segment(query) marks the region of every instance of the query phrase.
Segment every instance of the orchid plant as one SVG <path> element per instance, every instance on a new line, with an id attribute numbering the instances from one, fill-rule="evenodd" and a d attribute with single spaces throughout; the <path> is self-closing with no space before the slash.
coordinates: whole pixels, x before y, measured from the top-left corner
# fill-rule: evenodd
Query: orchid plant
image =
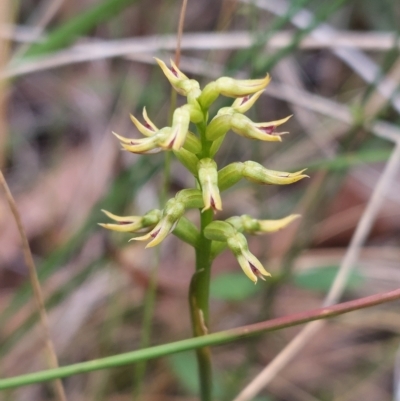
<path id="1" fill-rule="evenodd" d="M 189 297 L 194 335 L 199 336 L 208 332 L 210 270 L 213 259 L 227 247 L 231 250 L 246 276 L 255 283 L 259 280 L 271 275 L 250 251 L 245 235 L 256 235 L 273 232 L 284 228 L 300 215 L 294 214 L 278 220 L 259 220 L 246 215 L 231 217 L 224 221 L 214 219 L 223 206 L 221 193 L 231 187 L 243 178 L 258 184 L 269 185 L 287 185 L 307 177 L 302 170 L 293 173 L 269 170 L 255 161 L 235 162 L 219 169 L 215 157 L 229 130 L 249 139 L 264 141 L 281 141 L 281 135 L 287 132 L 278 132 L 278 127 L 285 123 L 290 117 L 263 123 L 255 123 L 244 115 L 255 103 L 271 80 L 268 74 L 263 79 L 241 80 L 222 77 L 208 84 L 201 90 L 198 81 L 188 78 L 172 61 L 169 68 L 162 60 L 156 59 L 163 72 L 175 90 L 187 99 L 187 103 L 174 111 L 171 125 L 160 129 L 149 119 L 145 108 L 143 114 L 144 124 L 131 115 L 132 122 L 144 137 L 140 139 L 127 138 L 114 133 L 125 150 L 134 153 L 145 154 L 171 150 L 180 162 L 188 169 L 195 179 L 196 187 L 182 190 L 166 202 L 163 210 L 154 209 L 141 216 L 117 216 L 107 211 L 103 212 L 116 223 L 99 224 L 111 230 L 138 234 L 131 240 L 148 241 L 146 248 L 158 245 L 171 233 L 192 246 L 196 252 L 196 268 L 189 290 Z M 211 370 L 209 349 L 204 348 L 197 351 L 202 395 L 203 400 L 211 399 Z M 230 107 L 222 107 L 209 122 L 209 108 L 220 95 L 236 99 Z M 200 209 L 200 228 L 184 216 L 187 209 Z M 197 135 L 190 130 L 190 123 L 197 127 Z"/>

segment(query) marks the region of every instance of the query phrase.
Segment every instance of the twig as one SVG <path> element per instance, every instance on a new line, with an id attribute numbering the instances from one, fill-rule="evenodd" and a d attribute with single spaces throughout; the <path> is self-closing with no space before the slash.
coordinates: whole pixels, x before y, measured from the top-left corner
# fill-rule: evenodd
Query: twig
<path id="1" fill-rule="evenodd" d="M 316 309 L 245 326 L 211 334 L 135 351 L 58 368 L 0 380 L 0 390 L 22 386 L 66 377 L 78 374 L 127 365 L 144 360 L 152 359 L 180 352 L 216 345 L 224 344 L 257 335 L 262 333 L 274 331 L 322 319 L 330 318 L 354 311 L 382 304 L 400 299 L 400 288 L 383 294 L 378 294 L 338 304 L 333 306 Z"/>
<path id="2" fill-rule="evenodd" d="M 177 41 L 175 53 L 175 63 L 179 68 L 181 51 L 183 33 L 184 23 L 186 12 L 187 4 L 187 0 L 183 0 L 180 12 L 179 22 L 178 29 Z"/>
<path id="3" fill-rule="evenodd" d="M 35 72 L 88 61 L 125 56 L 129 54 L 142 53 L 153 54 L 162 50 L 176 50 L 176 35 L 158 35 L 140 38 L 103 41 L 78 44 L 64 50 L 56 52 L 49 56 L 45 56 L 13 66 L 0 75 L 0 79 L 11 78 Z M 395 46 L 395 34 L 388 32 L 384 33 L 362 34 L 351 32 L 338 33 L 326 42 L 308 35 L 300 42 L 299 47 L 303 49 L 309 49 L 338 48 L 343 49 L 359 47 L 369 50 L 377 50 L 378 44 L 381 44 L 380 50 L 388 50 Z M 250 47 L 254 41 L 253 35 L 246 31 L 238 32 L 208 33 L 185 34 L 182 38 L 181 48 L 187 50 L 218 50 L 241 49 Z M 286 47 L 293 42 L 294 33 L 289 32 L 279 32 L 274 34 L 268 42 L 267 49 L 280 49 Z M 27 37 L 25 28 L 18 33 L 19 39 Z M 4 36 L 11 36 L 5 30 Z M 369 48 L 368 43 L 372 44 Z"/>
<path id="4" fill-rule="evenodd" d="M 28 268 L 31 282 L 34 294 L 35 303 L 36 302 L 43 331 L 44 342 L 46 348 L 49 367 L 54 369 L 58 367 L 58 359 L 51 338 L 47 315 L 45 308 L 43 295 L 41 289 L 34 262 L 26 234 L 22 224 L 21 218 L 16 204 L 4 176 L 0 169 L 0 185 L 4 188 L 5 194 L 19 231 L 22 242 L 22 247 L 26 264 Z M 65 401 L 67 400 L 61 380 L 59 379 L 54 381 L 54 388 L 58 398 L 61 401 Z"/>

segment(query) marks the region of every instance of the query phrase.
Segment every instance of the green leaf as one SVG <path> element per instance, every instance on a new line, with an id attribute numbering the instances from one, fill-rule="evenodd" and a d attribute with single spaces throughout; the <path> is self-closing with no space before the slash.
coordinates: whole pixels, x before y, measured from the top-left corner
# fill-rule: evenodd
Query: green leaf
<path id="1" fill-rule="evenodd" d="M 244 300 L 256 294 L 261 288 L 261 285 L 257 286 L 250 281 L 243 273 L 239 272 L 233 273 L 223 273 L 212 279 L 211 283 L 210 292 L 210 296 L 216 299 L 234 301 L 239 301 Z"/>
<path id="2" fill-rule="evenodd" d="M 300 287 L 311 290 L 320 291 L 326 292 L 330 288 L 337 273 L 339 268 L 331 265 L 332 266 L 323 266 L 314 268 L 304 271 L 298 273 L 294 275 L 293 279 L 295 284 Z M 364 279 L 360 272 L 357 270 L 353 270 L 347 282 L 346 289 L 354 289 L 359 287 L 363 283 Z"/>
<path id="3" fill-rule="evenodd" d="M 374 163 L 378 162 L 387 161 L 392 151 L 391 149 L 373 149 L 371 150 L 367 149 L 359 152 L 349 153 L 336 156 L 333 160 L 321 160 L 309 163 L 307 167 L 308 171 L 323 169 L 334 170 L 345 170 L 353 166 L 356 166 L 365 163 Z"/>
<path id="4" fill-rule="evenodd" d="M 136 0 L 104 0 L 99 2 L 89 9 L 81 13 L 75 17 L 69 20 L 62 25 L 51 32 L 49 34 L 45 41 L 32 45 L 27 51 L 24 56 L 24 58 L 37 56 L 57 50 L 70 44 L 81 36 L 86 34 L 99 24 L 112 18 L 128 6 L 136 2 Z"/>
<path id="5" fill-rule="evenodd" d="M 173 355 L 168 358 L 169 364 L 172 370 L 179 382 L 186 391 L 191 394 L 199 394 L 200 390 L 199 388 L 197 364 L 195 353 L 193 351 L 189 352 L 185 352 Z M 220 399 L 222 395 L 222 389 L 220 377 L 218 373 L 214 371 L 213 375 L 214 383 L 214 388 L 213 392 L 215 397 Z"/>
<path id="6" fill-rule="evenodd" d="M 168 361 L 172 369 L 172 370 L 179 382 L 186 391 L 192 394 L 199 394 L 199 388 L 196 357 L 194 352 L 183 352 L 185 353 L 175 354 L 168 358 Z"/>

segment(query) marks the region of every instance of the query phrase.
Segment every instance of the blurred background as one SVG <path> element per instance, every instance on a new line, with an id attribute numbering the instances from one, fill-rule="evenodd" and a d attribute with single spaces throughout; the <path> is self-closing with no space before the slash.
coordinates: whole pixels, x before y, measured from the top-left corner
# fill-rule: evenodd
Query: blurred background
<path id="1" fill-rule="evenodd" d="M 156 250 L 144 250 L 144 243 L 128 243 L 130 235 L 106 231 L 96 224 L 108 221 L 101 208 L 119 215 L 139 215 L 159 205 L 165 185 L 164 154 L 138 156 L 122 152 L 112 130 L 124 136 L 140 137 L 129 118 L 129 112 L 140 118 L 144 106 L 157 127 L 168 126 L 172 88 L 154 61 L 155 56 L 167 61 L 174 56 L 181 1 L 129 0 L 1 0 L 0 7 L 0 164 L 20 211 L 41 280 L 55 346 L 61 366 L 191 337 L 187 297 L 188 285 L 194 269 L 194 253 L 190 247 L 171 236 Z M 304 217 L 279 233 L 250 239 L 250 248 L 273 274 L 273 279 L 253 285 L 227 251 L 214 262 L 211 292 L 211 328 L 214 332 L 319 307 L 340 266 L 358 222 L 366 218 L 372 227 L 363 229 L 364 241 L 342 298 L 347 300 L 398 288 L 400 281 L 400 172 L 395 170 L 399 155 L 392 153 L 399 138 L 400 96 L 397 91 L 400 78 L 399 37 L 400 3 L 390 0 L 337 0 L 326 2 L 311 0 L 202 0 L 188 0 L 180 68 L 203 85 L 221 75 L 258 78 L 269 72 L 273 82 L 247 115 L 256 122 L 275 120 L 293 114 L 282 143 L 251 142 L 231 133 L 216 159 L 220 168 L 233 161 L 256 160 L 272 170 L 293 171 L 308 167 L 309 179 L 287 187 L 260 187 L 243 181 L 224 194 L 220 219 L 245 213 L 262 219 L 276 219 L 298 212 Z M 258 401 L 305 401 L 400 400 L 396 396 L 396 356 L 400 326 L 398 303 L 341 316 L 329 322 L 260 394 Z M 0 376 L 8 377 L 46 368 L 40 327 L 16 226 L 2 190 L 0 198 Z M 189 352 L 141 364 L 74 376 L 63 380 L 69 400 L 196 400 L 197 376 L 194 354 Z M 217 400 L 231 400 L 297 334 L 297 327 L 213 348 Z M 55 400 L 49 383 L 0 393 L 0 400 Z M 183 188 L 194 187 L 191 175 L 172 159 L 168 198 Z M 373 193 L 379 212 L 376 216 L 364 210 Z M 232 101 L 220 98 L 214 110 Z M 196 210 L 187 216 L 197 222 Z"/>

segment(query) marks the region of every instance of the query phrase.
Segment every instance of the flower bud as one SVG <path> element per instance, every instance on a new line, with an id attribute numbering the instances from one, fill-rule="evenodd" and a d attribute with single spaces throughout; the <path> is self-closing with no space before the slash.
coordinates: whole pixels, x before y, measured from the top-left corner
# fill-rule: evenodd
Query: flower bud
<path id="1" fill-rule="evenodd" d="M 226 134 L 231 127 L 232 115 L 228 114 L 221 114 L 223 115 L 218 115 L 211 120 L 206 129 L 206 137 L 208 141 L 213 141 Z"/>
<path id="2" fill-rule="evenodd" d="M 176 226 L 172 233 L 175 236 L 194 247 L 197 248 L 199 247 L 200 239 L 200 234 L 197 228 L 194 223 L 193 223 L 184 216 L 182 216 Z"/>
<path id="3" fill-rule="evenodd" d="M 284 218 L 276 220 L 261 220 L 255 219 L 248 215 L 236 216 L 231 217 L 226 220 L 230 224 L 235 227 L 237 231 L 242 232 L 249 233 L 247 234 L 257 235 L 279 231 L 287 226 L 293 221 L 302 216 L 298 214 L 293 214 Z"/>
<path id="4" fill-rule="evenodd" d="M 183 203 L 185 207 L 185 209 L 189 209 L 196 208 L 198 209 L 203 207 L 204 205 L 202 197 L 202 192 L 198 189 L 183 189 L 177 193 L 175 197 L 178 201 Z"/>
<path id="5" fill-rule="evenodd" d="M 222 77 L 216 80 L 217 88 L 220 94 L 227 97 L 244 97 L 255 93 L 265 89 L 270 81 L 270 77 L 268 73 L 265 78 L 259 79 L 242 80 L 238 80 L 228 77 Z"/>
<path id="6" fill-rule="evenodd" d="M 159 221 L 161 217 L 162 211 L 155 209 L 148 212 L 143 216 L 118 216 L 111 213 L 105 210 L 102 210 L 109 218 L 117 222 L 117 224 L 109 224 L 99 223 L 99 225 L 107 229 L 122 232 L 128 232 L 130 233 L 143 231 L 145 229 L 150 229 L 154 227 Z"/>
<path id="7" fill-rule="evenodd" d="M 208 158 L 204 158 L 199 161 L 198 166 L 198 176 L 199 180 L 202 190 L 204 205 L 202 212 L 211 208 L 215 211 L 218 210 L 222 210 L 222 203 L 218 186 L 218 177 L 217 166 L 214 160 Z"/>
<path id="8" fill-rule="evenodd" d="M 190 121 L 196 124 L 202 122 L 203 120 L 203 113 L 197 101 L 195 101 L 191 103 L 193 104 L 186 104 L 181 107 L 183 109 L 187 110 L 189 114 L 190 118 Z"/>
<path id="9" fill-rule="evenodd" d="M 184 74 L 182 73 L 172 60 L 170 60 L 171 64 L 171 68 L 167 67 L 167 66 L 161 59 L 155 58 L 157 62 L 163 71 L 165 75 L 170 82 L 174 89 L 180 94 L 184 96 L 188 96 L 192 91 L 199 96 L 199 84 L 197 81 L 190 79 Z"/>
<path id="10" fill-rule="evenodd" d="M 237 232 L 235 228 L 232 225 L 225 221 L 216 220 L 207 225 L 207 226 L 204 230 L 204 236 L 208 239 L 214 241 L 221 241 L 226 242 L 230 238 L 234 236 Z"/>
<path id="11" fill-rule="evenodd" d="M 261 263 L 249 250 L 248 245 L 246 239 L 243 234 L 238 232 L 227 240 L 227 244 L 235 256 L 244 272 L 247 276 L 251 280 L 255 283 L 257 283 L 258 278 L 265 280 L 264 276 L 270 276 L 270 273 L 265 270 Z"/>
<path id="12" fill-rule="evenodd" d="M 242 98 L 257 92 L 263 91 L 269 83 L 270 79 L 268 73 L 265 78 L 259 79 L 245 79 L 243 80 L 226 77 L 221 77 L 205 86 L 198 98 L 199 103 L 203 109 L 207 110 L 219 95 L 230 97 L 238 97 Z M 253 103 L 258 99 L 256 98 Z"/>
<path id="13" fill-rule="evenodd" d="M 219 95 L 236 98 L 240 97 L 242 98 L 260 91 L 264 90 L 270 81 L 268 73 L 265 78 L 252 80 L 238 80 L 227 77 L 222 77 L 206 85 L 198 99 L 199 102 L 203 109 L 208 109 L 212 103 L 216 100 Z"/>
<path id="14" fill-rule="evenodd" d="M 210 149 L 210 153 L 209 153 L 211 158 L 213 158 L 218 151 L 223 142 L 225 138 L 225 135 L 223 135 L 219 137 L 219 138 L 212 142 Z"/>
<path id="15" fill-rule="evenodd" d="M 308 179 L 308 175 L 302 174 L 306 169 L 301 170 L 293 173 L 283 172 L 276 171 L 267 169 L 260 164 L 256 162 L 252 161 L 243 162 L 244 168 L 242 173 L 243 177 L 250 181 L 254 182 L 258 184 L 275 185 L 284 185 L 291 184 L 300 180 L 307 177 Z"/>
<path id="16" fill-rule="evenodd" d="M 186 150 L 194 154 L 198 154 L 200 153 L 202 149 L 202 145 L 200 139 L 193 133 L 189 131 L 187 133 L 185 142 L 183 146 Z"/>
<path id="17" fill-rule="evenodd" d="M 197 167 L 199 160 L 197 156 L 191 152 L 183 148 L 179 149 L 181 150 L 175 151 L 174 152 L 174 153 L 176 157 L 181 163 L 183 165 L 195 176 L 198 174 Z"/>
<path id="18" fill-rule="evenodd" d="M 218 185 L 221 192 L 229 188 L 234 185 L 243 178 L 244 164 L 240 162 L 236 162 L 230 164 L 222 169 L 218 172 Z"/>

